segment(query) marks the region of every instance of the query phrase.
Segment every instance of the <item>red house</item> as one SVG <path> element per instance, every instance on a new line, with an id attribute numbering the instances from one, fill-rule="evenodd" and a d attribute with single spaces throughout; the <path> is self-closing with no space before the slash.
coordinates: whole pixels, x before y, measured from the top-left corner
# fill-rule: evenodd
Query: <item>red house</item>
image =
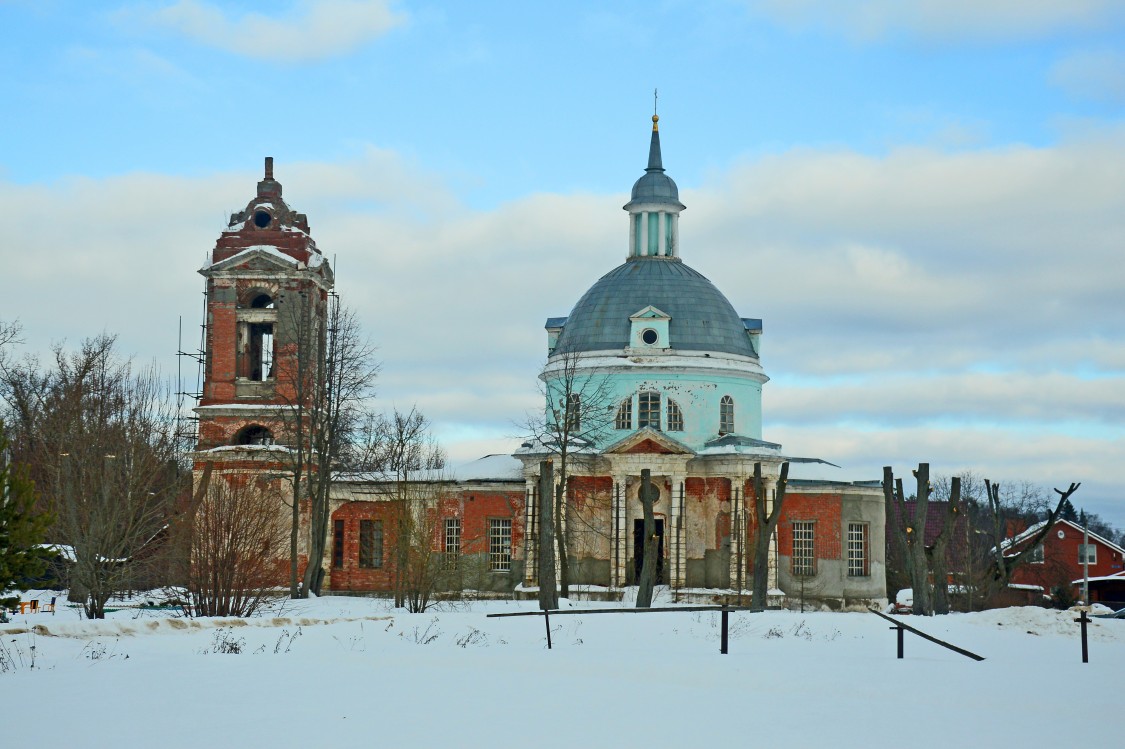
<path id="1" fill-rule="evenodd" d="M 1038 586 L 1046 595 L 1059 586 L 1068 587 L 1080 598 L 1084 575 L 1092 579 L 1112 576 L 1125 570 L 1125 549 L 1095 533 L 1084 534 L 1082 526 L 1067 520 L 1059 520 L 1032 554 L 1030 560 L 1015 569 L 1010 580 L 1014 586 Z M 1012 556 L 1023 550 L 1043 527 L 1043 523 L 1037 523 L 1002 544 L 1005 556 Z M 1091 600 L 1098 600 L 1095 586 L 1091 586 Z"/>

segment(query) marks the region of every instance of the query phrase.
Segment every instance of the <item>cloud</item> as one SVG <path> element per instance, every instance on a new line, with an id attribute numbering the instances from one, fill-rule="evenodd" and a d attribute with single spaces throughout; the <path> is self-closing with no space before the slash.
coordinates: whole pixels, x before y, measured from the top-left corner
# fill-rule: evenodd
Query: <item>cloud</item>
<path id="1" fill-rule="evenodd" d="M 1090 50 L 1072 54 L 1059 60 L 1052 68 L 1049 77 L 1051 83 L 1076 97 L 1118 105 L 1125 104 L 1125 55 L 1115 50 Z"/>
<path id="2" fill-rule="evenodd" d="M 1085 481 L 1083 503 L 1107 500 L 1122 481 L 1125 411 L 1125 271 L 1118 259 L 1125 230 L 1125 130 L 1087 132 L 1050 148 L 1012 147 L 953 152 L 905 147 L 879 157 L 829 150 L 797 150 L 738 163 L 694 189 L 682 189 L 681 247 L 685 261 L 715 281 L 742 316 L 764 318 L 763 365 L 773 379 L 764 390 L 764 435 L 794 453 L 840 462 L 852 478 L 875 478 L 884 463 L 904 467 L 925 459 L 946 472 L 970 466 L 997 477 L 1053 482 Z M 318 246 L 337 263 L 339 290 L 379 347 L 381 403 L 421 406 L 456 458 L 507 448 L 524 414 L 540 407 L 535 378 L 546 354 L 545 318 L 566 314 L 585 290 L 626 256 L 625 194 L 531 194 L 489 210 L 470 209 L 445 179 L 390 151 L 369 146 L 348 159 L 330 163 L 276 163 L 289 205 L 308 214 Z M 6 280 L 3 317 L 21 317 L 30 350 L 45 351 L 52 340 L 118 331 L 122 349 L 174 372 L 179 315 L 188 347 L 198 338 L 203 280 L 196 273 L 225 223 L 225 212 L 244 206 L 261 174 L 254 170 L 187 178 L 142 173 L 26 186 L 0 180 L 0 201 L 7 207 L 6 238 L 0 250 Z"/>
<path id="3" fill-rule="evenodd" d="M 243 56 L 270 61 L 297 62 L 343 56 L 380 37 L 405 22 L 405 15 L 392 10 L 389 0 L 296 0 L 289 12 L 279 17 L 252 12 L 233 17 L 216 5 L 196 0 L 179 0 L 158 9 L 128 9 L 120 17 L 148 26 L 170 30 L 199 43 Z"/>
<path id="4" fill-rule="evenodd" d="M 747 0 L 753 11 L 782 24 L 797 28 L 812 27 L 842 33 L 854 39 L 866 41 L 900 33 L 937 41 L 1024 39 L 1051 36 L 1070 29 L 1095 28 L 1125 21 L 1125 13 L 1117 0 L 971 0 Z"/>

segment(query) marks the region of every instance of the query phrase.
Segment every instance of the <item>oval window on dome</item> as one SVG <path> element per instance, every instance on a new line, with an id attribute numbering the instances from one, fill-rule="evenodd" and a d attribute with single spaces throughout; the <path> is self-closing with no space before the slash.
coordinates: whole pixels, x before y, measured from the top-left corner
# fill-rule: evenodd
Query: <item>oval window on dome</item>
<path id="1" fill-rule="evenodd" d="M 651 328 L 645 328 L 641 334 L 641 338 L 644 344 L 649 345 L 654 345 L 659 341 L 659 336 L 656 330 Z"/>

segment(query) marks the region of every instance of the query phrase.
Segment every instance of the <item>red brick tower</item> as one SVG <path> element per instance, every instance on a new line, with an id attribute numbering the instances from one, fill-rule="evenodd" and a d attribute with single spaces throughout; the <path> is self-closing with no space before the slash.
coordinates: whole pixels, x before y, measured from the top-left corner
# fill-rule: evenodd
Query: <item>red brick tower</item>
<path id="1" fill-rule="evenodd" d="M 221 233 L 207 265 L 199 271 L 206 280 L 206 333 L 204 378 L 201 401 L 196 409 L 199 419 L 197 448 L 194 457 L 197 477 L 204 464 L 211 462 L 216 472 L 277 472 L 288 461 L 286 446 L 292 443 L 290 415 L 300 403 L 307 406 L 318 384 L 319 363 L 323 361 L 328 296 L 334 285 L 333 272 L 309 234 L 307 217 L 290 209 L 282 198 L 282 185 L 273 178 L 273 159 L 266 157 L 264 178 L 244 210 L 232 215 L 227 229 Z"/>

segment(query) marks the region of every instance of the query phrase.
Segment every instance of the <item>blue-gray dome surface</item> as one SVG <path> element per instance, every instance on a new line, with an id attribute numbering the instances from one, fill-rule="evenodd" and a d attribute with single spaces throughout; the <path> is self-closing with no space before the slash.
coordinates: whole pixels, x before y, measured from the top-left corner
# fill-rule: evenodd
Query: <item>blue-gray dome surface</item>
<path id="1" fill-rule="evenodd" d="M 633 258 L 604 275 L 581 298 L 570 313 L 556 345 L 555 353 L 620 350 L 630 345 L 631 316 L 651 305 L 670 316 L 669 341 L 671 349 L 735 354 L 757 358 L 748 336 L 745 324 L 725 297 L 706 277 L 678 260 L 655 257 Z"/>

